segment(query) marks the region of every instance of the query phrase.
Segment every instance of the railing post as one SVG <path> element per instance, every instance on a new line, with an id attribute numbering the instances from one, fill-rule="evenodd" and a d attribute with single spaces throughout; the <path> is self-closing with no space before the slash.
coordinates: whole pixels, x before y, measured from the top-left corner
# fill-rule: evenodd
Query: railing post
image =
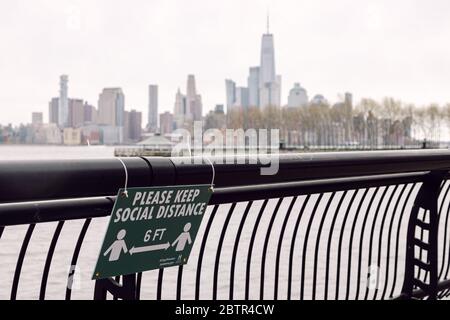
<path id="1" fill-rule="evenodd" d="M 401 298 L 405 299 L 409 299 L 413 298 L 413 291 L 415 287 L 421 290 L 431 300 L 437 299 L 438 269 L 438 225 L 439 221 L 438 212 L 438 199 L 442 183 L 448 171 L 431 171 L 425 178 L 422 186 L 415 200 L 410 217 L 407 232 L 407 246 L 405 266 L 405 274 Z M 425 242 L 415 237 L 416 227 L 428 231 L 428 241 Z M 417 277 L 415 270 L 416 266 L 420 270 L 425 271 L 425 276 L 428 272 L 428 277 L 429 283 L 425 283 Z M 427 261 L 422 261 L 414 256 L 417 248 L 427 253 Z M 429 216 L 429 222 L 425 222 L 418 217 L 421 208 L 425 210 L 424 217 Z"/>
<path id="2" fill-rule="evenodd" d="M 115 280 L 110 278 L 106 279 L 96 280 L 94 292 L 94 300 L 106 300 L 108 291 L 116 298 L 127 300 L 138 300 L 138 295 L 136 283 L 136 274 L 131 275 L 126 275 L 122 277 L 122 284 L 120 284 Z"/>

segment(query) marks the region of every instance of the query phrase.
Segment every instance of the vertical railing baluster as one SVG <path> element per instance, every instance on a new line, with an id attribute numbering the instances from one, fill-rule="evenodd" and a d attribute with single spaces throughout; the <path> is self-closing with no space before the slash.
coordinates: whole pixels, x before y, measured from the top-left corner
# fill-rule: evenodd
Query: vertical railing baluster
<path id="1" fill-rule="evenodd" d="M 227 231 L 230 220 L 234 212 L 236 207 L 236 203 L 233 203 L 228 211 L 222 230 L 220 236 L 216 253 L 213 275 L 213 300 L 217 300 L 217 296 L 218 278 L 219 270 L 220 258 L 222 250 L 223 243 L 225 236 L 226 231 Z"/>
<path id="2" fill-rule="evenodd" d="M 378 240 L 378 252 L 377 256 L 376 265 L 379 271 L 381 269 L 382 255 L 383 245 L 382 247 L 383 242 L 384 224 L 385 226 L 386 219 L 389 213 L 389 209 L 390 207 L 395 194 L 396 193 L 399 186 L 395 185 L 393 190 L 390 195 L 384 211 L 382 215 L 381 225 L 380 228 Z M 374 291 L 373 300 L 376 300 L 379 290 L 379 285 L 377 285 Z M 378 280 L 378 284 L 380 283 L 379 279 L 376 280 Z"/>
<path id="3" fill-rule="evenodd" d="M 44 270 L 42 276 L 39 299 L 44 301 L 45 297 L 46 289 L 48 276 L 53 256 L 56 245 L 65 221 L 59 221 L 53 235 L 50 246 L 48 250 L 47 257 L 45 263 Z"/>
<path id="4" fill-rule="evenodd" d="M 162 267 L 158 272 L 157 289 L 156 296 L 156 300 L 158 300 L 158 301 L 162 299 L 162 289 L 164 274 L 164 270 Z"/>
<path id="5" fill-rule="evenodd" d="M 320 240 L 324 223 L 328 213 L 331 204 L 334 199 L 336 193 L 334 191 L 329 198 L 326 205 L 325 209 L 323 211 L 317 234 L 316 241 L 316 246 L 314 255 L 313 266 L 313 287 L 312 300 L 315 300 L 316 296 L 317 276 L 317 270 L 318 258 L 320 250 Z"/>
<path id="6" fill-rule="evenodd" d="M 350 290 L 351 285 L 352 267 L 353 242 L 355 230 L 361 208 L 366 198 L 367 194 L 369 190 L 370 189 L 366 188 L 360 200 L 359 201 L 355 214 L 353 218 L 353 221 L 350 233 L 349 244 L 348 256 L 347 269 L 347 280 L 346 289 L 345 300 L 349 300 Z M 358 283 L 359 278 L 356 278 Z"/>
<path id="7" fill-rule="evenodd" d="M 379 216 L 381 216 L 377 213 L 380 212 L 380 208 L 385 198 L 387 192 L 389 188 L 389 186 L 385 186 L 382 194 L 378 202 L 376 209 L 374 213 L 375 214 L 375 218 L 372 224 L 370 235 L 369 245 L 368 249 L 369 251 L 368 264 L 367 263 L 368 268 L 371 268 L 372 262 L 372 257 L 374 249 L 373 245 L 374 237 L 375 230 L 377 222 Z M 364 295 L 364 300 L 368 300 L 369 290 L 370 290 L 369 286 L 366 286 L 365 297 Z M 378 275 L 377 277 L 377 283 L 378 281 Z"/>
<path id="8" fill-rule="evenodd" d="M 360 190 L 354 190 L 350 201 L 347 206 L 347 210 L 345 212 L 344 218 L 343 220 L 339 238 L 337 254 L 337 266 L 336 283 L 335 300 L 339 300 L 340 283 L 341 261 L 342 249 L 342 245 L 344 234 L 346 230 L 345 226 L 348 218 L 349 213 L 353 205 L 356 196 L 359 191 Z"/>
<path id="9" fill-rule="evenodd" d="M 211 227 L 213 221 L 219 207 L 219 205 L 215 205 L 211 213 L 207 222 L 206 228 L 203 235 L 202 241 L 200 247 L 199 256 L 197 266 L 196 277 L 195 296 L 195 300 L 199 300 L 200 298 L 200 292 L 201 274 L 203 259 L 205 249 L 207 240 Z"/>
<path id="10" fill-rule="evenodd" d="M 296 201 L 298 197 L 293 197 L 290 204 L 284 219 L 281 229 L 280 235 L 278 241 L 277 248 L 277 252 L 275 266 L 274 292 L 274 300 L 278 300 L 279 275 L 282 246 L 283 239 L 285 234 L 285 232 L 289 218 L 290 218 L 291 212 Z"/>
<path id="11" fill-rule="evenodd" d="M 307 195 L 305 198 L 296 220 L 296 221 L 291 242 L 289 257 L 288 283 L 286 284 L 288 285 L 287 292 L 287 299 L 291 301 L 292 287 L 292 282 L 293 264 L 295 245 L 297 237 L 298 230 L 302 219 L 305 208 L 309 201 L 311 195 Z"/>
<path id="12" fill-rule="evenodd" d="M 253 248 L 256 235 L 261 219 L 266 207 L 269 200 L 267 198 L 263 203 L 259 211 L 252 233 L 250 241 L 248 255 L 247 259 L 246 272 L 245 293 L 245 300 L 249 300 L 250 283 L 251 271 L 251 264 L 253 252 Z"/>
<path id="13" fill-rule="evenodd" d="M 361 235 L 359 241 L 359 251 L 357 265 L 357 284 L 356 288 L 355 299 L 359 299 L 361 283 L 362 282 L 361 273 L 363 251 L 363 245 L 364 241 L 367 222 L 373 202 L 380 189 L 377 186 L 373 192 L 367 207 L 366 213 L 365 211 L 364 216 L 361 228 Z"/>
<path id="14" fill-rule="evenodd" d="M 314 207 L 309 218 L 309 219 L 305 235 L 305 239 L 303 247 L 302 259 L 301 270 L 301 277 L 300 300 L 304 300 L 305 277 L 306 258 L 307 256 L 307 248 L 309 237 L 310 232 L 313 220 L 314 220 L 315 214 L 324 194 L 322 192 L 318 197 L 314 205 Z M 314 293 L 315 288 L 313 288 L 313 292 L 315 295 L 315 291 Z"/>
<path id="15" fill-rule="evenodd" d="M 183 264 L 178 267 L 177 284 L 176 299 L 177 301 L 181 300 L 182 294 L 181 295 L 182 287 L 182 280 L 184 268 Z"/>
<path id="16" fill-rule="evenodd" d="M 342 194 L 336 209 L 334 213 L 332 221 L 330 226 L 330 230 L 328 238 L 327 247 L 326 259 L 325 272 L 324 298 L 324 300 L 328 300 L 328 289 L 330 281 L 329 276 L 330 273 L 331 255 L 332 240 L 336 222 L 344 200 L 346 197 L 348 192 L 347 190 L 342 193 Z"/>
<path id="17" fill-rule="evenodd" d="M 394 220 L 397 214 L 397 209 L 406 188 L 406 183 L 402 188 L 399 195 L 398 196 L 391 216 L 391 220 L 389 224 L 389 228 L 387 240 L 387 250 L 386 259 L 385 278 L 385 282 L 381 298 L 383 300 L 385 299 L 386 293 L 388 289 L 389 275 L 390 275 L 389 270 L 390 263 L 391 241 L 392 229 L 394 222 Z M 392 296 L 388 297 L 392 299 Z"/>
<path id="18" fill-rule="evenodd" d="M 234 288 L 235 270 L 237 254 L 243 228 L 247 219 L 249 211 L 253 204 L 253 201 L 249 201 L 251 202 L 248 202 L 242 218 L 239 225 L 234 245 L 233 250 L 231 263 L 230 274 L 230 282 L 229 295 L 229 299 L 232 300 L 234 299 Z"/>
<path id="19" fill-rule="evenodd" d="M 119 276 L 115 276 L 114 278 L 117 283 L 120 284 L 120 283 L 122 276 L 118 275 Z M 117 301 L 119 300 L 119 296 L 117 295 L 113 295 L 113 301 Z"/>
<path id="20" fill-rule="evenodd" d="M 277 203 L 275 208 L 270 220 L 263 247 L 261 266 L 260 287 L 260 300 L 264 300 L 264 294 L 265 278 L 266 258 L 269 240 L 270 238 L 274 222 L 279 210 L 281 204 L 284 198 L 280 198 Z"/>
<path id="21" fill-rule="evenodd" d="M 136 283 L 136 300 L 140 300 L 141 298 L 141 290 L 142 276 L 142 272 L 140 272 L 137 274 Z"/>
<path id="22" fill-rule="evenodd" d="M 15 273 L 14 275 L 10 299 L 12 300 L 16 300 L 17 295 L 17 291 L 21 273 L 23 263 L 28 246 L 35 227 L 35 224 L 30 224 L 28 228 L 25 236 L 23 241 L 16 265 Z"/>
<path id="23" fill-rule="evenodd" d="M 84 223 L 80 233 L 74 250 L 72 258 L 71 263 L 66 290 L 66 294 L 65 299 L 67 300 L 71 300 L 73 278 L 75 275 L 78 258 L 84 238 L 86 234 L 92 219 L 88 218 L 89 219 L 86 219 Z"/>

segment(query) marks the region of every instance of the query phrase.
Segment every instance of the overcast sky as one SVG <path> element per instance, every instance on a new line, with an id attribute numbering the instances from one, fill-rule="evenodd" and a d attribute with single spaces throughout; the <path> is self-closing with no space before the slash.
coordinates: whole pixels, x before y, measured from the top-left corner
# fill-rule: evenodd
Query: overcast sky
<path id="1" fill-rule="evenodd" d="M 450 0 L 275 0 L 228 0 L 224 1 L 206 0 L 0 0 L 0 123 L 31 122 L 31 111 L 43 111 L 47 120 L 48 102 L 52 96 L 58 96 L 58 76 L 64 73 L 69 75 L 69 97 L 82 98 L 95 105 L 102 87 L 122 86 L 126 97 L 126 108 L 142 110 L 146 119 L 147 85 L 154 82 L 160 86 L 160 111 L 172 110 L 177 87 L 185 91 L 187 73 L 196 75 L 198 91 L 202 94 L 205 111 L 225 101 L 224 79 L 230 78 L 245 86 L 249 66 L 258 65 L 261 36 L 266 27 L 266 12 L 270 11 L 270 31 L 274 34 L 277 73 L 282 75 L 282 101 L 286 103 L 288 93 L 294 82 L 300 82 L 311 96 L 320 92 L 333 102 L 339 99 L 338 95 L 346 91 L 354 92 L 355 98 L 392 96 L 416 104 L 450 102 Z"/>

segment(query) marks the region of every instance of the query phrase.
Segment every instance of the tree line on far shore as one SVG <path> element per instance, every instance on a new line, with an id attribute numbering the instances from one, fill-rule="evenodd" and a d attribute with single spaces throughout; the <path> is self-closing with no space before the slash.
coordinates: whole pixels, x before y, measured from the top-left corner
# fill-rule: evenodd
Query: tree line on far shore
<path id="1" fill-rule="evenodd" d="M 225 114 L 219 114 L 211 112 L 205 116 L 204 123 L 205 128 L 232 129 L 280 129 L 281 138 L 289 145 L 308 146 L 337 146 L 349 144 L 374 147 L 396 145 L 401 147 L 416 144 L 424 140 L 431 142 L 438 142 L 446 139 L 447 133 L 450 126 L 450 103 L 444 105 L 432 104 L 419 107 L 413 104 L 408 104 L 393 98 L 384 98 L 381 102 L 373 99 L 363 98 L 354 106 L 347 102 L 337 103 L 332 106 L 326 103 L 308 105 L 294 108 L 288 107 L 277 108 L 269 107 L 263 109 L 252 107 L 246 108 L 234 107 Z"/>

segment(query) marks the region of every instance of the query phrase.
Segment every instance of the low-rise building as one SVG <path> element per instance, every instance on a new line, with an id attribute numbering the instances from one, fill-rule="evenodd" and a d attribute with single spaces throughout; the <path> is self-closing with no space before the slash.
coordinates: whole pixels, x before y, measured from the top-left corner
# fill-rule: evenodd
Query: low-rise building
<path id="1" fill-rule="evenodd" d="M 72 128 L 65 128 L 63 132 L 63 141 L 64 145 L 80 145 L 81 143 L 81 129 L 77 128 L 78 129 Z"/>

